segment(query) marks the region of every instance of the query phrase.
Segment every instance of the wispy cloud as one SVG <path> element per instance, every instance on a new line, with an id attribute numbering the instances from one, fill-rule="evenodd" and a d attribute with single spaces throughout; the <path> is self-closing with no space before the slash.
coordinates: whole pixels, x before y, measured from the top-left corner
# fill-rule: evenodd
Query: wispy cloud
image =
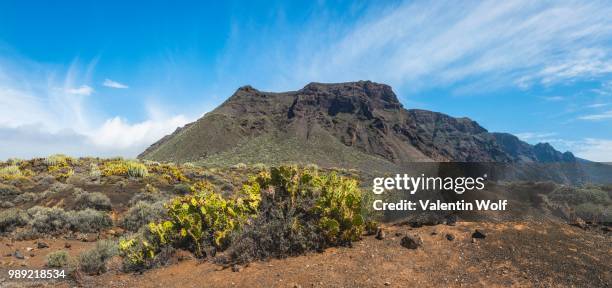
<path id="1" fill-rule="evenodd" d="M 578 77 L 595 77 L 612 73 L 612 59 L 608 49 L 602 48 L 586 48 L 579 51 L 569 59 L 553 64 L 549 64 L 540 71 L 537 76 L 541 77 L 541 83 L 548 84 L 568 79 L 574 79 Z"/>
<path id="2" fill-rule="evenodd" d="M 612 37 L 612 7 L 607 2 L 562 1 L 542 2 L 520 0 L 516 1 L 436 2 L 426 1 L 408 1 L 382 9 L 377 7 L 355 21 L 343 24 L 316 14 L 310 24 L 304 26 L 299 36 L 281 36 L 274 30 L 262 35 L 263 40 L 249 45 L 265 45 L 279 49 L 260 49 L 261 47 L 243 47 L 244 42 L 236 41 L 241 51 L 253 51 L 259 54 L 244 56 L 255 61 L 266 61 L 259 66 L 274 72 L 274 78 L 268 80 L 273 89 L 294 88 L 310 81 L 336 82 L 369 79 L 390 84 L 396 88 L 416 92 L 426 88 L 455 87 L 456 91 L 475 92 L 516 86 L 526 88 L 536 85 L 550 85 L 563 81 L 599 77 L 612 73 L 612 55 L 608 46 Z M 244 36 L 237 32 L 232 37 L 239 38 Z M 231 68 L 238 63 L 226 63 Z M 255 69 L 254 74 L 262 72 Z"/>
<path id="3" fill-rule="evenodd" d="M 126 85 L 112 80 L 107 78 L 107 79 L 104 80 L 103 85 L 104 86 L 112 88 L 121 89 L 125 89 L 130 88 Z"/>
<path id="4" fill-rule="evenodd" d="M 612 140 L 604 139 L 588 138 L 578 144 L 580 145 L 576 145 L 574 150 L 576 155 L 582 158 L 602 162 L 612 162 Z"/>
<path id="5" fill-rule="evenodd" d="M 81 85 L 80 87 L 76 88 L 67 88 L 65 91 L 66 93 L 76 95 L 81 95 L 86 96 L 91 95 L 94 91 L 95 90 L 91 87 L 87 85 Z"/>
<path id="6" fill-rule="evenodd" d="M 106 117 L 88 106 L 88 97 L 95 91 L 87 84 L 77 85 L 73 83 L 88 83 L 95 64 L 89 63 L 83 70 L 75 60 L 64 73 L 37 63 L 27 61 L 11 62 L 0 58 L 0 159 L 11 157 L 38 157 L 56 153 L 64 153 L 76 156 L 86 156 L 90 155 L 134 157 L 149 145 L 177 128 L 186 124 L 191 120 L 182 115 L 167 115 L 160 109 L 146 104 L 147 118 L 141 121 L 131 122 L 118 116 Z M 40 75 L 31 71 L 44 71 Z M 31 66 L 23 70 L 21 66 Z"/>
<path id="7" fill-rule="evenodd" d="M 602 113 L 594 114 L 587 115 L 578 117 L 578 119 L 583 120 L 595 121 L 608 119 L 612 119 L 612 110 L 610 110 Z"/>

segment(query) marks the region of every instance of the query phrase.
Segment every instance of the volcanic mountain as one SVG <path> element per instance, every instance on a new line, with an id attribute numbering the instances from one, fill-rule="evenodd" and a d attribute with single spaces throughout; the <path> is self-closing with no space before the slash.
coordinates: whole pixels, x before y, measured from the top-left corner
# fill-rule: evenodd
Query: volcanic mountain
<path id="1" fill-rule="evenodd" d="M 489 132 L 474 121 L 467 118 L 456 118 L 440 113 L 423 110 L 404 108 L 390 86 L 369 81 L 331 84 L 311 83 L 297 91 L 278 93 L 260 91 L 249 86 L 241 87 L 221 105 L 198 120 L 178 129 L 172 134 L 164 137 L 141 154 L 139 158 L 159 161 L 208 163 L 230 165 L 238 163 L 261 163 L 272 164 L 286 162 L 313 163 L 321 165 L 372 169 L 406 165 L 410 163 L 428 161 L 525 163 L 530 162 L 576 162 L 571 152 L 561 153 L 548 144 L 529 145 L 510 134 Z"/>

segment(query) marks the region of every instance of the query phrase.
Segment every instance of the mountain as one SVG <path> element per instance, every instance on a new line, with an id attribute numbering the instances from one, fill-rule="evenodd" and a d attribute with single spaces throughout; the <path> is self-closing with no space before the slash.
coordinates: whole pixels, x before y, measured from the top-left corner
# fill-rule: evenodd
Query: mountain
<path id="1" fill-rule="evenodd" d="M 548 143 L 539 143 L 534 146 L 522 141 L 517 137 L 511 134 L 505 133 L 492 133 L 503 150 L 511 156 L 513 162 L 534 162 L 545 163 L 568 162 L 576 162 L 575 156 L 570 152 L 562 153 L 556 150 Z"/>
<path id="2" fill-rule="evenodd" d="M 312 83 L 297 91 L 277 93 L 260 91 L 250 86 L 241 87 L 221 105 L 198 120 L 183 127 L 158 141 L 141 154 L 139 158 L 160 161 L 183 162 L 198 162 L 219 164 L 301 162 L 323 165 L 386 170 L 391 167 L 417 162 L 501 162 L 505 163 L 554 162 L 575 162 L 575 157 L 569 152 L 561 153 L 548 144 L 531 145 L 519 140 L 516 136 L 504 133 L 491 133 L 470 118 L 456 118 L 440 113 L 416 109 L 404 109 L 390 86 L 369 81 L 332 84 Z"/>

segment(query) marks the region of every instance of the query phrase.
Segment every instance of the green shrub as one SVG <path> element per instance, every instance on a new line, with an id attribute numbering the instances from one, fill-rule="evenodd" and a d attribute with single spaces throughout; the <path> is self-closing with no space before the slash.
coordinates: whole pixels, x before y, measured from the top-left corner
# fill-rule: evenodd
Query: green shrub
<path id="1" fill-rule="evenodd" d="M 302 254 L 306 251 L 323 249 L 329 246 L 348 244 L 359 239 L 365 228 L 364 220 L 361 214 L 362 209 L 361 204 L 362 195 L 355 180 L 337 176 L 335 173 L 325 174 L 318 174 L 317 169 L 300 169 L 290 166 L 284 166 L 277 168 L 272 168 L 270 174 L 262 173 L 255 181 L 261 185 L 260 189 L 265 190 L 273 189 L 273 192 L 262 194 L 260 210 L 256 218 L 233 238 L 228 261 L 244 262 L 271 257 L 283 257 Z"/>
<path id="2" fill-rule="evenodd" d="M 184 183 L 180 183 L 175 185 L 174 184 L 173 191 L 175 194 L 184 195 L 188 194 L 192 192 L 191 187 L 190 185 Z"/>
<path id="3" fill-rule="evenodd" d="M 64 181 L 68 178 L 74 174 L 74 170 L 72 169 L 72 165 L 76 163 L 76 160 L 70 157 L 60 154 L 52 155 L 44 159 L 44 163 L 47 165 L 47 170 L 59 181 Z"/>
<path id="4" fill-rule="evenodd" d="M 0 183 L 0 197 L 8 197 L 21 194 L 22 193 L 17 187 Z"/>
<path id="5" fill-rule="evenodd" d="M 224 248 L 231 233 L 239 229 L 244 222 L 256 213 L 260 198 L 258 184 L 248 185 L 233 199 L 225 199 L 211 190 L 212 186 L 206 183 L 196 183 L 191 194 L 174 198 L 166 207 L 169 220 L 161 222 L 153 222 L 149 224 L 142 234 L 131 238 L 123 239 L 119 244 L 121 254 L 124 258 L 124 265 L 130 269 L 139 269 L 143 267 L 149 267 L 149 263 L 153 262 L 157 259 L 157 255 L 169 246 L 181 247 L 194 252 L 196 256 L 202 257 L 206 255 L 205 248 L 210 247 Z"/>
<path id="6" fill-rule="evenodd" d="M 129 177 L 138 178 L 142 178 L 148 175 L 148 172 L 146 167 L 144 164 L 135 162 L 128 162 L 127 167 L 127 174 Z"/>
<path id="7" fill-rule="evenodd" d="M 60 154 L 57 154 L 46 157 L 44 160 L 45 165 L 49 166 L 47 167 L 57 166 L 61 167 L 68 166 L 70 162 L 71 162 L 75 161 L 73 159 L 65 155 Z"/>
<path id="8" fill-rule="evenodd" d="M 45 195 L 38 193 L 27 192 L 16 196 L 13 200 L 17 203 L 23 203 L 34 202 L 42 198 Z"/>
<path id="9" fill-rule="evenodd" d="M 70 228 L 71 224 L 70 218 L 67 212 L 60 208 L 51 208 L 38 206 L 34 206 L 27 211 L 30 216 L 30 224 L 34 232 L 39 233 L 48 233 L 52 234 L 64 231 Z"/>
<path id="10" fill-rule="evenodd" d="M 186 248 L 199 257 L 206 256 L 206 252 L 230 248 L 228 261 L 241 262 L 270 257 L 283 257 L 337 245 L 346 245 L 359 239 L 365 228 L 365 222 L 362 213 L 362 195 L 355 180 L 339 176 L 334 173 L 320 174 L 314 169 L 301 169 L 291 166 L 283 166 L 251 177 L 236 194 L 233 198 L 227 199 L 214 192 L 210 184 L 196 182 L 190 194 L 174 198 L 166 207 L 168 216 L 166 221 L 152 222 L 137 236 L 120 241 L 119 250 L 124 259 L 124 266 L 133 269 L 142 269 L 158 259 L 158 255 L 168 247 Z"/>
<path id="11" fill-rule="evenodd" d="M 589 202 L 594 203 L 608 205 L 610 202 L 610 198 L 607 192 L 596 186 L 582 187 L 575 187 L 563 186 L 556 189 L 549 195 L 549 199 L 555 202 L 560 203 L 566 203 L 572 205 L 576 205 Z"/>
<path id="12" fill-rule="evenodd" d="M 121 239 L 119 242 L 119 248 L 120 254 L 123 258 L 123 262 L 124 270 L 129 271 L 136 271 L 144 269 L 148 267 L 147 263 L 154 259 L 156 253 L 159 248 L 155 247 L 141 235 L 137 235 L 130 238 Z"/>
<path id="13" fill-rule="evenodd" d="M 157 163 L 152 165 L 147 166 L 150 173 L 160 175 L 165 180 L 169 183 L 173 183 L 188 182 L 189 180 L 176 165 L 171 163 L 161 164 Z"/>
<path id="14" fill-rule="evenodd" d="M 15 165 L 11 165 L 1 168 L 0 169 L 0 180 L 11 180 L 23 177 L 22 171 L 20 170 L 19 166 Z"/>
<path id="15" fill-rule="evenodd" d="M 230 246 L 227 253 L 228 257 L 217 260 L 228 263 L 247 263 L 255 260 L 272 258 L 281 258 L 300 255 L 307 251 L 320 250 L 325 249 L 325 239 L 319 231 L 316 219 L 309 216 L 309 211 L 314 204 L 314 199 L 298 198 L 293 202 L 287 198 L 263 197 L 260 207 L 260 212 L 253 222 L 246 226 L 232 237 Z"/>
<path id="16" fill-rule="evenodd" d="M 77 194 L 75 201 L 75 206 L 76 204 L 77 209 L 81 209 L 90 208 L 98 210 L 104 210 L 108 211 L 111 210 L 111 202 L 109 198 L 105 195 L 101 193 L 97 192 L 90 193 L 88 192 L 82 192 Z"/>
<path id="17" fill-rule="evenodd" d="M 599 204 L 589 203 L 583 203 L 575 206 L 575 212 L 577 216 L 587 221 L 592 222 L 599 222 L 608 223 L 612 221 L 612 215 L 610 215 L 611 209 Z"/>
<path id="18" fill-rule="evenodd" d="M 89 209 L 74 212 L 71 212 L 69 217 L 72 230 L 78 231 L 86 233 L 97 232 L 103 229 L 111 227 L 113 223 L 108 213 L 87 208 Z"/>
<path id="19" fill-rule="evenodd" d="M 322 230 L 330 243 L 339 244 L 358 240 L 360 236 L 364 231 L 364 219 L 361 213 L 361 204 L 362 196 L 356 180 L 348 179 L 342 177 L 338 177 L 334 172 L 328 175 L 330 176 L 322 177 L 321 191 L 313 211 L 320 217 L 319 226 Z"/>
<path id="20" fill-rule="evenodd" d="M 168 215 L 172 224 L 182 242 L 186 241 L 188 243 L 187 248 L 192 250 L 197 255 L 203 255 L 202 246 L 203 242 L 212 244 L 217 247 L 224 247 L 229 234 L 236 229 L 238 229 L 241 222 L 247 219 L 249 213 L 254 213 L 257 206 L 257 197 L 233 199 L 228 200 L 224 199 L 218 194 L 211 191 L 202 190 L 189 195 L 175 198 L 168 206 Z"/>
<path id="21" fill-rule="evenodd" d="M 133 196 L 129 201 L 129 205 L 133 205 L 132 206 L 141 201 L 151 203 L 167 200 L 166 196 L 165 196 L 160 193 L 150 193 L 144 192 L 146 193 L 138 193 Z"/>
<path id="22" fill-rule="evenodd" d="M 142 227 L 148 224 L 148 223 L 158 221 L 163 218 L 166 214 L 162 202 L 150 203 L 142 201 L 139 201 L 127 211 L 122 221 L 122 227 L 129 231 L 133 232 L 137 231 Z"/>
<path id="23" fill-rule="evenodd" d="M 124 238 L 119 243 L 119 248 L 120 254 L 123 258 L 123 269 L 126 271 L 140 271 L 168 264 L 175 250 L 172 246 L 168 245 L 159 246 L 159 244 L 154 244 L 156 240 L 152 238 L 156 237 L 149 230 L 145 230 L 140 234 L 131 238 Z"/>
<path id="24" fill-rule="evenodd" d="M 15 227 L 18 227 L 27 225 L 28 216 L 26 212 L 20 209 L 15 208 L 11 208 L 0 212 L 0 232 L 9 232 L 13 231 Z"/>
<path id="25" fill-rule="evenodd" d="M 104 162 L 102 170 L 102 175 L 107 176 L 128 176 L 134 178 L 142 178 L 148 175 L 147 167 L 143 164 L 138 162 L 133 161 L 115 160 Z"/>
<path id="26" fill-rule="evenodd" d="M 54 268 L 60 268 L 65 267 L 68 265 L 69 261 L 69 256 L 67 252 L 62 250 L 60 251 L 51 252 L 51 253 L 47 255 L 47 267 Z"/>
<path id="27" fill-rule="evenodd" d="M 106 272 L 107 268 L 106 265 L 107 261 L 118 253 L 118 249 L 117 244 L 112 241 L 106 240 L 102 240 L 97 242 L 95 247 L 93 249 L 83 252 L 79 256 L 79 269 L 84 272 L 91 275 L 95 275 L 100 274 Z"/>

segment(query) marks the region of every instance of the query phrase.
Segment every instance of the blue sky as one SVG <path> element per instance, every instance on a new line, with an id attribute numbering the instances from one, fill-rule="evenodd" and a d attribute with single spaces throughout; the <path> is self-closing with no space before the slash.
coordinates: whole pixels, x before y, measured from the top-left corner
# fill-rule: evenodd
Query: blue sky
<path id="1" fill-rule="evenodd" d="M 157 139 L 216 107 L 240 86 L 248 84 L 265 91 L 297 90 L 310 82 L 332 82 L 370 80 L 390 84 L 406 108 L 421 108 L 474 119 L 490 131 L 511 132 L 531 143 L 549 142 L 559 149 L 572 151 L 579 156 L 596 161 L 612 161 L 612 16 L 611 2 L 563 1 L 486 1 L 482 2 L 434 1 L 251 1 L 222 3 L 154 1 L 67 1 L 63 4 L 58 1 L 1 1 L 0 6 L 0 158 L 42 156 L 59 152 L 73 155 L 122 156 L 133 157 Z"/>

